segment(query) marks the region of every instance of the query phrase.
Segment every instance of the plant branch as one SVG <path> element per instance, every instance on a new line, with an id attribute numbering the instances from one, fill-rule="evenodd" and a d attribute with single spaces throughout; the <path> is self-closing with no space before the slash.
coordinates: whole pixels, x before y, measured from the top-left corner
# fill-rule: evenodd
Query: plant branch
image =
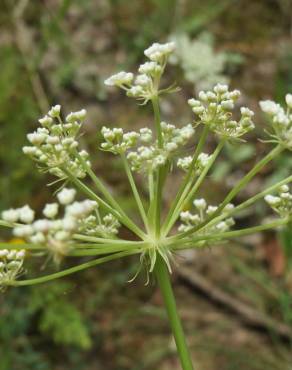
<path id="1" fill-rule="evenodd" d="M 286 219 L 282 219 L 271 222 L 263 225 L 259 225 L 254 227 L 246 228 L 232 231 L 215 233 L 212 234 L 202 235 L 192 238 L 188 241 L 186 240 L 185 242 L 181 241 L 183 243 L 179 246 L 174 245 L 174 249 L 184 249 L 189 248 L 188 245 L 196 242 L 208 240 L 222 240 L 232 238 L 239 237 L 275 228 L 287 224 L 292 218 L 288 218 Z M 183 248 L 182 247 L 183 244 Z"/>
<path id="2" fill-rule="evenodd" d="M 209 160 L 207 165 L 204 169 L 191 190 L 192 191 L 189 191 L 187 196 L 185 200 L 178 203 L 176 208 L 174 211 L 172 216 L 171 216 L 169 224 L 167 226 L 165 236 L 169 232 L 171 228 L 174 224 L 179 216 L 180 213 L 184 204 L 185 203 L 189 202 L 195 195 L 200 187 L 207 174 L 221 151 L 225 143 L 225 141 L 221 140 L 217 146 L 217 147 Z"/>
<path id="3" fill-rule="evenodd" d="M 43 283 L 63 277 L 95 266 L 103 263 L 138 253 L 137 251 L 126 251 L 124 252 L 116 253 L 112 255 L 96 259 L 62 271 L 52 274 L 33 279 L 29 279 L 25 280 L 11 282 L 10 286 L 20 286 L 33 285 Z"/>
<path id="4" fill-rule="evenodd" d="M 159 237 L 160 233 L 161 212 L 162 194 L 163 181 L 162 180 L 162 169 L 160 166 L 157 171 L 156 184 L 156 190 L 155 188 L 153 203 L 155 208 L 154 217 L 154 225 L 155 233 L 156 237 Z M 156 96 L 151 100 L 153 108 L 154 114 L 156 131 L 158 143 L 158 146 L 161 150 L 163 147 L 163 139 L 161 127 L 161 121 L 159 105 L 159 98 Z"/>
<path id="5" fill-rule="evenodd" d="M 204 225 L 210 227 L 213 225 L 226 218 L 226 217 L 230 217 L 234 215 L 236 213 L 250 206 L 256 202 L 258 200 L 264 197 L 272 192 L 276 190 L 281 186 L 286 184 L 290 182 L 292 182 L 292 175 L 275 184 L 269 187 L 263 191 L 250 198 L 249 199 L 230 210 L 228 213 L 222 214 L 214 219 L 206 225 Z"/>
<path id="6" fill-rule="evenodd" d="M 70 171 L 65 168 L 61 168 L 68 177 L 70 181 L 74 183 L 79 189 L 80 190 L 92 199 L 98 202 L 103 208 L 111 213 L 123 224 L 127 227 L 138 236 L 143 239 L 144 239 L 146 235 L 143 232 L 133 221 L 128 218 L 128 216 L 124 214 L 122 215 L 115 209 L 113 208 L 107 203 L 103 200 L 97 195 L 81 181 L 74 176 Z"/>
<path id="7" fill-rule="evenodd" d="M 167 235 L 169 231 L 172 226 L 172 222 L 173 216 L 177 206 L 182 203 L 188 194 L 192 184 L 192 177 L 195 165 L 204 145 L 206 141 L 209 130 L 209 126 L 205 125 L 201 136 L 197 146 L 194 154 L 192 160 L 190 167 L 180 187 L 172 204 L 162 228 L 162 234 Z"/>
<path id="8" fill-rule="evenodd" d="M 185 237 L 186 236 L 190 235 L 208 225 L 210 221 L 219 216 L 228 203 L 242 190 L 261 169 L 283 151 L 285 149 L 280 145 L 278 145 L 270 152 L 250 170 L 233 188 L 227 195 L 224 200 L 217 209 L 211 216 L 206 218 L 205 221 L 189 230 L 176 235 L 172 238 L 177 240 Z"/>
<path id="9" fill-rule="evenodd" d="M 134 197 L 138 208 L 146 230 L 148 230 L 148 221 L 146 213 L 140 196 L 131 170 L 129 166 L 127 159 L 124 154 L 121 154 L 122 161 L 128 178 Z"/>

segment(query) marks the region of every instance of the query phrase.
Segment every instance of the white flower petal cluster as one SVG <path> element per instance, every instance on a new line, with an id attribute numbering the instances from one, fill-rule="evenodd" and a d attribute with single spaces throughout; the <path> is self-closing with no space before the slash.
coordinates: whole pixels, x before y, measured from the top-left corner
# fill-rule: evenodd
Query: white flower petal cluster
<path id="1" fill-rule="evenodd" d="M 0 252 L 0 289 L 3 289 L 4 287 L 13 283 L 22 271 L 22 268 L 25 256 L 25 250 L 3 249 Z"/>
<path id="2" fill-rule="evenodd" d="M 292 215 L 292 193 L 288 191 L 290 190 L 289 189 L 288 185 L 282 185 L 278 190 L 278 194 L 277 196 L 271 195 L 266 195 L 265 200 L 274 211 L 284 218 Z"/>
<path id="3" fill-rule="evenodd" d="M 128 150 L 136 146 L 137 142 L 140 137 L 140 134 L 134 131 L 129 132 L 125 133 L 122 128 L 115 128 L 111 129 L 104 126 L 101 131 L 102 135 L 106 141 L 100 145 L 104 151 L 109 151 L 115 154 L 119 154 L 124 153 Z"/>
<path id="4" fill-rule="evenodd" d="M 211 216 L 216 211 L 218 207 L 212 205 L 208 205 L 205 199 L 201 198 L 199 199 L 195 199 L 193 202 L 194 207 L 196 208 L 197 212 L 194 214 L 189 211 L 185 211 L 181 212 L 180 217 L 182 223 L 178 229 L 181 233 L 189 230 L 194 227 L 202 223 L 207 217 Z M 211 226 L 212 227 L 207 227 L 202 230 L 197 232 L 196 235 L 200 235 L 202 233 L 206 234 L 222 232 L 228 231 L 234 224 L 234 219 L 230 217 L 220 221 L 218 223 Z M 234 207 L 231 203 L 226 206 L 222 212 L 222 214 L 226 214 L 226 218 L 228 216 L 228 212 L 234 208 Z"/>
<path id="5" fill-rule="evenodd" d="M 118 234 L 120 226 L 121 226 L 117 219 L 111 214 L 106 214 L 100 221 L 96 215 L 91 215 L 80 222 L 79 232 L 83 233 L 87 235 L 101 237 L 105 238 L 112 237 Z"/>
<path id="6" fill-rule="evenodd" d="M 13 229 L 14 236 L 21 238 L 30 243 L 46 247 L 53 255 L 57 262 L 72 248 L 74 248 L 73 234 L 80 233 L 97 236 L 103 236 L 116 235 L 120 225 L 113 215 L 109 214 L 103 217 L 100 222 L 97 216 L 98 208 L 97 202 L 91 200 L 75 201 L 76 190 L 72 189 L 64 188 L 57 194 L 58 203 L 51 203 L 44 206 L 43 213 L 45 218 L 34 220 L 34 212 L 27 206 L 17 209 L 12 209 L 2 212 L 2 219 L 8 222 L 16 223 Z M 64 206 L 63 216 L 59 217 L 58 216 L 60 206 Z"/>
<path id="7" fill-rule="evenodd" d="M 169 42 L 164 44 L 154 43 L 148 48 L 144 51 L 145 56 L 149 58 L 152 61 L 161 63 L 171 54 L 175 51 L 175 43 L 173 42 Z"/>
<path id="8" fill-rule="evenodd" d="M 196 175 L 200 175 L 201 173 L 208 164 L 210 159 L 210 157 L 208 154 L 204 153 L 200 153 L 195 163 L 194 170 L 194 171 Z M 185 156 L 187 157 L 180 158 L 178 159 L 177 164 L 178 168 L 179 168 L 185 171 L 188 171 L 191 165 L 193 157 L 191 156 Z"/>
<path id="9" fill-rule="evenodd" d="M 232 112 L 241 93 L 237 90 L 229 91 L 228 85 L 218 84 L 210 91 L 201 91 L 198 95 L 198 99 L 189 99 L 188 102 L 196 116 L 198 116 L 197 124 L 202 123 L 209 126 L 210 130 L 212 131 L 222 138 L 231 139 L 237 139 L 248 132 L 254 129 L 254 123 L 251 121 L 254 114 L 251 110 L 245 107 L 241 107 L 241 117 L 239 121 L 234 120 L 232 116 Z"/>
<path id="10" fill-rule="evenodd" d="M 172 159 L 176 152 L 189 141 L 194 134 L 195 131 L 191 124 L 189 124 L 181 128 L 175 126 L 161 121 L 161 127 L 163 143 L 163 148 L 160 148 L 156 140 L 151 142 L 153 136 L 151 130 L 145 128 L 140 130 L 140 136 L 139 140 L 143 143 L 147 143 L 150 145 L 143 145 L 138 147 L 136 151 L 130 151 L 127 156 L 128 160 L 129 160 L 133 171 L 146 171 L 150 172 L 156 170 L 159 166 L 163 166 L 166 162 L 168 160 Z"/>
<path id="11" fill-rule="evenodd" d="M 260 107 L 262 111 L 268 115 L 271 121 L 271 126 L 274 131 L 270 135 L 273 141 L 280 143 L 286 147 L 291 150 L 292 148 L 292 112 L 290 112 L 292 105 L 292 94 L 287 94 L 286 99 L 287 109 L 285 110 L 281 105 L 274 102 L 275 101 L 268 100 L 260 102 Z"/>
<path id="12" fill-rule="evenodd" d="M 23 147 L 23 152 L 37 162 L 40 168 L 60 178 L 64 179 L 67 177 L 62 168 L 64 166 L 79 179 L 85 177 L 85 172 L 76 156 L 76 152 L 78 148 L 78 143 L 77 139 L 82 123 L 85 119 L 86 113 L 85 109 L 68 114 L 63 124 L 60 116 L 61 108 L 59 104 L 50 109 L 47 115 L 39 120 L 42 127 L 37 128 L 37 130 L 27 135 L 28 141 L 33 145 Z M 79 153 L 89 166 L 90 165 L 87 152 L 82 149 Z"/>
<path id="13" fill-rule="evenodd" d="M 133 73 L 131 73 L 122 71 L 118 73 L 114 75 L 113 75 L 104 81 L 105 85 L 109 86 L 126 87 L 130 86 L 134 78 L 134 77 Z"/>
<path id="14" fill-rule="evenodd" d="M 175 49 L 175 45 L 172 41 L 168 43 L 164 44 L 155 43 L 147 49 L 143 54 L 151 60 L 139 66 L 138 70 L 139 74 L 135 77 L 133 73 L 122 71 L 112 76 L 105 80 L 105 85 L 110 86 L 115 86 L 121 88 L 126 91 L 127 96 L 141 100 L 145 103 L 155 96 L 159 95 L 159 81 L 164 69 L 169 56 Z M 164 89 L 163 92 L 170 92 L 173 90 L 171 89 Z"/>
<path id="15" fill-rule="evenodd" d="M 20 208 L 6 210 L 2 212 L 2 219 L 5 221 L 13 224 L 14 223 L 21 222 L 25 224 L 29 224 L 33 222 L 35 216 L 35 212 L 27 205 L 24 206 Z"/>

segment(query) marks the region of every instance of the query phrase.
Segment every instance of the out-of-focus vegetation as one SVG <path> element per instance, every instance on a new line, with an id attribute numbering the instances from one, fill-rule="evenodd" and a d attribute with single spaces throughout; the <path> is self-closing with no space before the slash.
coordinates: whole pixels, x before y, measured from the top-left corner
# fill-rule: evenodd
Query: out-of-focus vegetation
<path id="1" fill-rule="evenodd" d="M 183 38 L 189 47 L 188 54 L 179 54 L 176 65 L 169 68 L 169 73 L 175 76 L 179 86 L 184 73 L 190 77 L 183 91 L 161 106 L 166 119 L 184 123 L 191 119 L 185 100 L 194 94 L 194 90 L 219 78 L 229 80 L 232 86 L 243 90 L 245 103 L 256 111 L 259 98 L 273 98 L 282 101 L 286 92 L 292 92 L 292 3 L 288 0 L 204 0 L 146 0 L 130 2 L 126 0 L 48 0 L 41 2 L 22 0 L 3 0 L 0 12 L 0 170 L 0 209 L 28 202 L 38 209 L 51 196 L 43 178 L 21 151 L 26 135 L 50 104 L 59 103 L 69 110 L 85 107 L 89 112 L 86 141 L 93 155 L 97 140 L 97 131 L 102 124 L 112 122 L 125 127 L 142 126 L 149 118 L 147 108 L 138 107 L 120 95 L 108 95 L 102 81 L 115 71 L 117 65 L 130 70 L 137 64 L 144 48 L 154 41 L 164 41 L 174 36 Z M 143 275 L 130 284 L 126 283 L 136 272 L 125 263 L 121 262 L 80 274 L 53 284 L 9 291 L 0 297 L 0 370 L 103 369 L 178 369 L 166 320 L 154 284 L 145 288 Z M 188 255 L 187 264 L 236 300 L 256 309 L 259 315 L 265 315 L 292 330 L 292 231 L 288 228 L 282 233 L 247 238 L 244 243 Z M 274 331 L 265 332 L 246 325 L 239 315 L 230 315 L 228 308 L 214 305 L 207 293 L 202 296 L 187 288 L 179 278 L 175 280 L 182 314 L 198 367 L 207 370 L 264 370 L 291 370 L 292 337 L 283 339 Z M 210 178 L 212 192 L 206 188 L 205 195 L 215 202 L 264 151 L 264 145 L 251 136 L 245 145 L 227 148 Z M 291 156 L 284 154 L 247 188 L 248 195 L 255 193 L 266 184 L 291 174 L 292 166 Z M 119 188 L 124 195 L 120 200 L 129 211 L 133 208 L 120 175 L 118 162 L 113 164 L 115 171 L 109 172 L 105 153 L 94 166 L 114 189 Z M 243 215 L 242 224 L 254 225 L 256 217 L 267 215 L 267 209 L 260 206 Z M 171 201 L 172 193 L 170 188 L 165 195 L 165 202 Z M 258 111 L 256 122 L 262 124 L 263 118 Z M 183 259 L 178 261 L 183 265 L 187 262 Z M 174 172 L 173 185 L 177 182 Z"/>

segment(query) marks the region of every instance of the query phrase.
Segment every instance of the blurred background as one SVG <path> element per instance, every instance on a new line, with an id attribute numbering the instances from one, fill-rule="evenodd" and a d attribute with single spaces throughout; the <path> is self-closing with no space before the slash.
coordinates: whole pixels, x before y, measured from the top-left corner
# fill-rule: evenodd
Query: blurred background
<path id="1" fill-rule="evenodd" d="M 142 0 L 138 1 L 120 0 L 2 0 L 0 10 L 0 209 L 27 203 L 39 211 L 45 202 L 52 200 L 53 189 L 46 186 L 51 178 L 40 175 L 31 161 L 22 154 L 21 148 L 26 142 L 26 134 L 36 127 L 37 120 L 54 104 L 62 104 L 65 113 L 86 107 L 88 112 L 83 145 L 91 152 L 94 170 L 107 181 L 127 211 L 134 214 L 134 208 L 119 161 L 114 156 L 97 151 L 100 140 L 98 132 L 103 124 L 112 124 L 128 129 L 136 129 L 152 122 L 151 110 L 147 107 L 140 107 L 118 91 L 107 91 L 103 84 L 104 79 L 119 70 L 135 71 L 137 65 L 143 61 L 143 50 L 155 41 L 177 40 L 177 51 L 166 73 L 166 80 L 175 80 L 182 90 L 162 101 L 163 119 L 178 125 L 188 123 L 192 116 L 186 101 L 201 89 L 209 88 L 216 82 L 227 82 L 244 93 L 240 102 L 255 111 L 257 128 L 245 144 L 226 147 L 200 194 L 215 204 L 269 147 L 257 139 L 264 138 L 264 118 L 258 110 L 258 100 L 268 98 L 282 102 L 286 93 L 292 93 L 292 0 Z M 10 290 L 0 297 L 0 370 L 127 370 L 180 369 L 160 295 L 154 283 L 145 286 L 146 277 L 141 273 L 133 283 L 127 282 L 137 270 L 138 260 L 134 259 L 111 263 L 47 285 Z M 179 258 L 179 268 L 172 275 L 182 317 L 197 370 L 292 370 L 292 231 L 288 227 L 281 232 L 258 234 L 199 252 L 192 251 Z M 266 186 L 291 174 L 292 162 L 290 153 L 285 153 L 261 172 L 240 195 L 237 201 L 245 199 Z M 254 226 L 270 214 L 263 202 L 239 217 L 238 227 Z M 173 185 L 164 192 L 165 209 L 172 198 L 174 185 L 179 182 L 180 174 L 174 170 L 171 181 Z M 141 190 L 145 188 L 143 176 L 137 179 Z M 10 237 L 3 230 L 0 234 L 4 241 Z M 211 138 L 208 144 L 211 151 L 215 143 Z M 43 267 L 34 263 L 34 268 L 42 272 Z"/>

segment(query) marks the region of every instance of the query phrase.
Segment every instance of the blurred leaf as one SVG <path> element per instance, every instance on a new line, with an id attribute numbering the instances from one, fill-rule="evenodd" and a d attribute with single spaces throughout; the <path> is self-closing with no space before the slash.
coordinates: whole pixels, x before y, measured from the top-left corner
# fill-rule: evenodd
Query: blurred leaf
<path id="1" fill-rule="evenodd" d="M 39 327 L 42 332 L 50 335 L 57 344 L 68 345 L 73 345 L 85 349 L 89 349 L 91 345 L 91 341 L 88 330 L 78 309 L 69 301 L 69 297 L 66 293 L 71 287 L 70 283 L 62 281 L 57 284 L 50 284 L 44 291 L 42 288 L 33 290 L 32 296 L 30 300 L 29 307 L 30 311 L 35 312 L 39 312 L 40 316 L 39 323 Z"/>

